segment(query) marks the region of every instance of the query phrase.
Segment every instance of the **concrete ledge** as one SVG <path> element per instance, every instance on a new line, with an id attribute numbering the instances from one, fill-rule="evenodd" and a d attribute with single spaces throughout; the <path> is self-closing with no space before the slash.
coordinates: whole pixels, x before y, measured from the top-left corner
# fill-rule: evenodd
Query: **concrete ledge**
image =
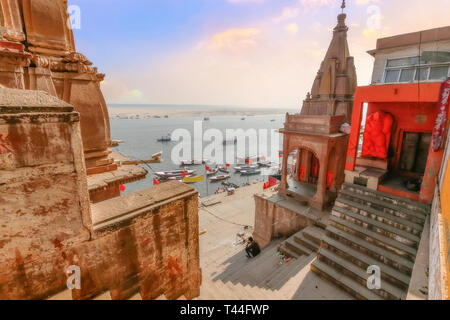
<path id="1" fill-rule="evenodd" d="M 151 212 L 161 206 L 188 197 L 197 195 L 197 191 L 191 187 L 177 181 L 164 183 L 164 184 L 130 194 L 125 196 L 112 199 L 91 205 L 92 215 L 93 230 L 97 231 L 114 226 L 132 219 L 138 216 Z"/>

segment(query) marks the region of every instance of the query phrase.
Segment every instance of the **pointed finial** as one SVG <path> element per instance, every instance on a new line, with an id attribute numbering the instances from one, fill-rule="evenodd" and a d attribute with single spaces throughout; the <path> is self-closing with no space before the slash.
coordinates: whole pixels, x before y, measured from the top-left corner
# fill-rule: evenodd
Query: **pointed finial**
<path id="1" fill-rule="evenodd" d="M 345 0 L 343 0 L 342 3 L 341 7 L 342 11 L 343 14 L 345 7 L 346 9 L 346 4 Z"/>

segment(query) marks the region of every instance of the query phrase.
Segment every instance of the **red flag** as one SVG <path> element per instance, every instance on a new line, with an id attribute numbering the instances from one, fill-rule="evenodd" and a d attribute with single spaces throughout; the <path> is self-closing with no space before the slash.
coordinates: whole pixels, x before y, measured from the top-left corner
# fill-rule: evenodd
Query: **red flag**
<path id="1" fill-rule="evenodd" d="M 122 184 L 121 183 L 120 187 L 119 187 L 121 192 L 124 192 L 126 189 L 126 187 Z"/>
<path id="2" fill-rule="evenodd" d="M 155 185 L 159 185 L 160 183 L 155 177 L 153 180 L 153 184 Z"/>
<path id="3" fill-rule="evenodd" d="M 183 178 L 187 176 L 185 175 L 187 175 L 185 171 L 182 171 L 182 174 Z"/>
<path id="4" fill-rule="evenodd" d="M 266 157 L 264 155 L 262 159 L 264 161 L 266 161 Z"/>
<path id="5" fill-rule="evenodd" d="M 279 158 L 283 158 L 283 154 L 281 154 L 280 153 Z"/>
<path id="6" fill-rule="evenodd" d="M 275 178 L 271 176 L 270 178 L 269 176 L 269 188 L 277 185 L 278 184 L 278 180 Z"/>
<path id="7" fill-rule="evenodd" d="M 248 160 L 248 164 L 252 164 L 252 160 L 249 158 Z"/>
<path id="8" fill-rule="evenodd" d="M 210 167 L 208 166 L 205 167 L 206 171 L 210 171 Z"/>
<path id="9" fill-rule="evenodd" d="M 230 164 L 228 163 L 226 163 L 226 167 L 230 167 Z"/>

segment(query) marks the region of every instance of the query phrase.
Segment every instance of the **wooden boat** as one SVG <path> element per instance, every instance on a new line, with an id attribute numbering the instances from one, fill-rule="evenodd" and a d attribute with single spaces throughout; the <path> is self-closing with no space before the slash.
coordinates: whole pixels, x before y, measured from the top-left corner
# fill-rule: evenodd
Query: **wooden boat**
<path id="1" fill-rule="evenodd" d="M 225 140 L 223 141 L 223 145 L 232 145 L 232 144 L 236 145 L 238 141 L 236 137 L 234 140 Z"/>
<path id="2" fill-rule="evenodd" d="M 208 171 L 207 171 L 206 175 L 207 173 L 207 176 L 211 176 L 217 174 L 219 170 L 219 168 L 217 167 L 215 168 Z"/>
<path id="3" fill-rule="evenodd" d="M 210 180 L 212 182 L 214 182 L 226 180 L 232 177 L 229 175 L 217 175 L 219 176 L 211 177 Z"/>
<path id="4" fill-rule="evenodd" d="M 270 167 L 274 164 L 270 161 L 259 161 L 257 164 L 261 167 Z"/>
<path id="5" fill-rule="evenodd" d="M 248 176 L 253 175 L 257 175 L 261 174 L 261 170 L 244 170 L 240 172 L 242 174 L 240 175 Z"/>
<path id="6" fill-rule="evenodd" d="M 259 166 L 257 165 L 245 165 L 247 166 L 242 166 L 234 167 L 235 170 L 239 172 L 241 172 L 247 170 L 247 171 L 250 170 L 254 170 L 258 169 Z"/>
<path id="7" fill-rule="evenodd" d="M 226 173 L 229 174 L 230 172 L 229 168 L 225 166 L 219 166 L 219 168 L 218 168 L 220 172 Z"/>
<path id="8" fill-rule="evenodd" d="M 155 175 L 161 178 L 167 179 L 177 177 L 183 177 L 183 172 L 185 172 L 186 176 L 192 176 L 195 172 L 195 170 L 174 170 L 172 171 L 167 171 L 159 172 L 155 172 Z"/>
<path id="9" fill-rule="evenodd" d="M 207 159 L 199 160 L 193 159 L 195 160 L 181 160 L 181 166 L 190 166 L 206 164 L 209 160 Z"/>
<path id="10" fill-rule="evenodd" d="M 172 140 L 171 136 L 169 135 L 165 136 L 164 136 L 156 140 L 159 142 L 171 142 Z"/>

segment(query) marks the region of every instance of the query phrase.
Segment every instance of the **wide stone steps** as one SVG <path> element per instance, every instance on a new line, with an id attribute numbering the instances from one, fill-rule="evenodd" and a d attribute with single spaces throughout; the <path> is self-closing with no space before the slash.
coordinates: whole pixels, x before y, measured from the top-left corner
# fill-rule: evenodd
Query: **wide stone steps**
<path id="1" fill-rule="evenodd" d="M 301 231 L 302 234 L 308 239 L 314 243 L 319 247 L 324 236 L 325 232 L 326 224 L 324 228 L 322 228 L 314 226 L 310 226 Z"/>
<path id="2" fill-rule="evenodd" d="M 355 212 L 367 209 L 367 213 L 371 213 L 389 220 L 393 223 L 397 222 L 413 229 L 417 227 L 419 234 L 427 216 L 420 212 L 418 212 L 380 201 L 376 199 L 367 199 L 367 197 L 347 190 L 342 190 L 339 195 L 340 203 L 347 204 L 355 209 Z"/>
<path id="3" fill-rule="evenodd" d="M 375 190 L 370 189 L 360 186 L 354 184 L 344 183 L 342 191 L 348 191 L 352 192 L 355 198 L 359 197 L 360 198 L 362 197 L 368 199 L 374 203 L 381 203 L 387 208 L 392 208 L 408 214 L 416 215 L 418 217 L 423 216 L 427 216 L 431 210 L 429 205 L 418 202 L 405 198 L 399 197 Z"/>
<path id="4" fill-rule="evenodd" d="M 311 254 L 312 250 L 295 241 L 295 237 L 294 239 L 290 239 L 286 240 L 284 244 L 285 244 L 287 248 L 297 254 L 297 257 Z"/>
<path id="5" fill-rule="evenodd" d="M 366 288 L 362 286 L 356 281 L 351 277 L 341 273 L 334 268 L 320 260 L 315 260 L 311 265 L 311 270 L 320 276 L 332 282 L 350 294 L 358 299 L 363 300 L 382 300 L 382 298 L 378 295 Z"/>
<path id="6" fill-rule="evenodd" d="M 365 256 L 372 258 L 385 264 L 402 273 L 410 276 L 414 267 L 414 263 L 389 251 L 375 245 L 369 242 L 345 232 L 330 225 L 327 229 L 327 236 L 324 240 L 325 243 L 329 240 L 334 240 L 338 241 L 344 245 L 347 252 L 353 249 Z"/>
<path id="7" fill-rule="evenodd" d="M 277 290 L 279 289 L 299 272 L 306 265 L 307 265 L 311 258 L 311 256 L 301 256 L 300 258 L 292 260 L 288 263 L 284 263 L 283 269 L 280 269 L 273 277 L 269 277 L 269 279 L 265 281 L 265 285 L 268 289 Z"/>
<path id="8" fill-rule="evenodd" d="M 317 244 L 308 239 L 304 234 L 301 233 L 294 236 L 294 241 L 301 246 L 310 250 L 310 253 L 315 252 L 316 252 L 319 250 L 320 244 Z M 307 252 L 306 254 L 303 255 L 307 255 Z"/>
<path id="9" fill-rule="evenodd" d="M 297 258 L 302 255 L 304 255 L 304 253 L 300 253 L 300 254 L 290 249 L 286 244 L 287 243 L 284 243 L 280 246 L 279 251 L 287 257 L 292 258 Z"/>
<path id="10" fill-rule="evenodd" d="M 361 238 L 371 243 L 391 252 L 407 259 L 414 263 L 415 257 L 417 253 L 417 249 L 413 248 L 388 237 L 384 236 L 379 233 L 372 231 L 348 221 L 334 216 L 332 216 L 329 221 L 330 225 L 342 230 L 353 235 Z"/>
<path id="11" fill-rule="evenodd" d="M 320 260 L 339 270 L 342 273 L 351 277 L 363 287 L 367 287 L 367 279 L 371 276 L 367 273 L 367 269 L 365 270 L 350 262 L 344 259 L 338 255 L 322 247 L 319 252 Z M 394 300 L 400 300 L 407 297 L 404 291 L 392 285 L 385 281 L 381 281 L 381 289 L 372 289 L 371 291 L 385 299 Z"/>
<path id="12" fill-rule="evenodd" d="M 400 229 L 395 228 L 390 225 L 368 217 L 355 213 L 354 213 L 347 209 L 337 206 L 333 208 L 332 215 L 341 219 L 349 221 L 356 225 L 364 227 L 370 230 L 397 241 L 401 243 L 411 247 L 418 248 L 420 238 L 413 234 Z"/>
<path id="13" fill-rule="evenodd" d="M 322 238 L 324 238 L 325 230 L 320 228 L 316 226 L 309 226 L 295 234 L 285 241 L 284 241 L 280 247 L 280 251 L 288 257 L 297 258 L 301 256 L 308 256 L 315 252 L 318 252 Z"/>
<path id="14" fill-rule="evenodd" d="M 370 266 L 376 265 L 380 267 L 382 279 L 391 283 L 407 291 L 411 278 L 409 276 L 385 264 L 378 260 L 371 258 L 371 257 L 351 248 L 338 241 L 334 240 L 331 238 L 324 238 L 322 248 L 329 250 L 342 257 L 361 268 L 365 270 Z"/>
<path id="15" fill-rule="evenodd" d="M 358 299 L 378 299 L 405 300 L 425 221 L 429 210 L 428 206 L 406 199 L 388 195 L 381 192 L 354 185 L 345 184 L 337 200 L 329 218 L 325 236 L 322 241 L 317 260 L 311 265 L 311 269 L 321 276 L 331 281 Z M 370 275 L 367 271 L 370 266 L 376 266 L 380 268 L 381 288 L 370 290 L 367 282 Z"/>

